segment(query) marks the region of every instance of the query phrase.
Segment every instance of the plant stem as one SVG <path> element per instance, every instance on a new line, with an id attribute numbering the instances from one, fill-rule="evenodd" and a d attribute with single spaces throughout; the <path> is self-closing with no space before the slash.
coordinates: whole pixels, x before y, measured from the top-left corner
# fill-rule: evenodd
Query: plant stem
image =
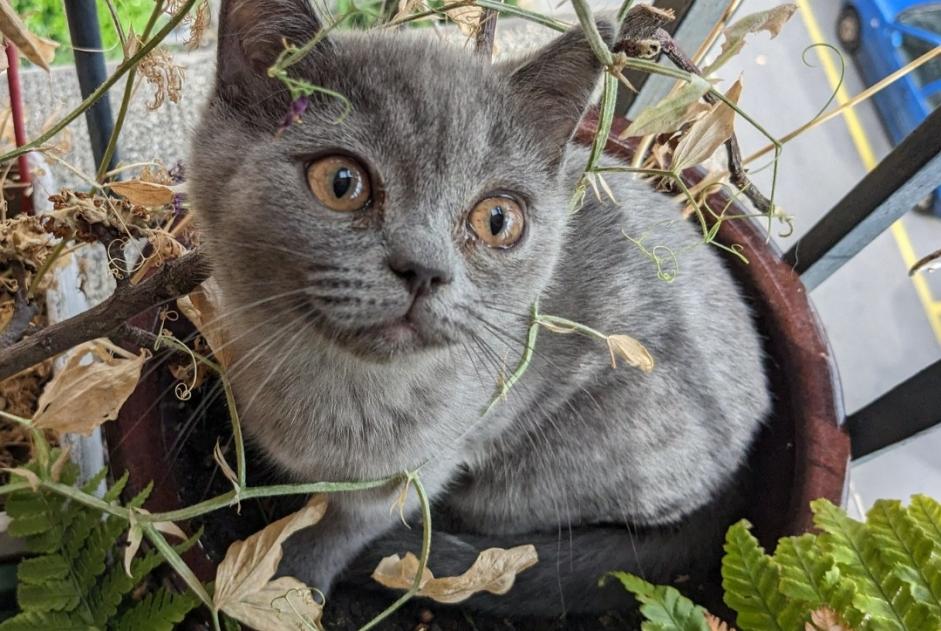
<path id="1" fill-rule="evenodd" d="M 532 359 L 539 328 L 539 321 L 540 315 L 538 309 L 538 298 L 533 304 L 531 310 L 531 322 L 528 330 L 526 346 L 519 362 L 510 377 L 499 386 L 497 393 L 482 414 L 483 417 L 490 412 L 500 401 L 505 399 L 510 390 L 526 371 Z"/>
<path id="2" fill-rule="evenodd" d="M 586 0 L 572 0 L 572 4 L 576 14 L 591 48 L 598 59 L 607 67 L 613 66 L 613 56 L 607 44 L 598 31 L 596 22 Z"/>
<path id="3" fill-rule="evenodd" d="M 180 556 L 152 524 L 141 524 L 141 529 L 145 535 L 163 556 L 171 567 L 177 572 L 191 590 L 207 608 L 213 610 L 212 599 L 203 585 Z M 219 630 L 218 619 L 214 619 L 214 629 Z"/>
<path id="4" fill-rule="evenodd" d="M 55 261 L 61 254 L 66 244 L 66 239 L 62 238 L 59 242 L 45 259 L 40 267 L 32 278 L 28 292 L 29 299 L 33 298 L 35 293 L 34 290 Z"/>
<path id="5" fill-rule="evenodd" d="M 140 60 L 144 57 L 172 32 L 198 0 L 186 0 L 179 10 L 153 38 L 147 42 L 130 58 L 120 64 L 112 75 L 97 88 L 73 110 L 46 131 L 29 142 L 0 156 L 0 163 L 8 161 L 26 153 L 45 143 L 56 135 L 98 101 L 122 77 L 136 67 Z"/>
<path id="6" fill-rule="evenodd" d="M 111 160 L 116 150 L 120 134 L 122 130 L 133 92 L 137 71 L 136 66 L 129 71 L 119 111 L 107 145 L 102 157 L 96 176 L 97 181 L 101 182 L 105 180 Z M 143 44 L 148 39 L 163 9 L 164 0 L 157 0 L 151 13 L 140 40 Z M 115 16 L 115 24 L 120 29 L 120 24 Z M 126 44 L 122 33 L 122 46 Z"/>
<path id="7" fill-rule="evenodd" d="M 423 527 L 422 541 L 417 572 L 412 585 L 409 590 L 378 615 L 361 627 L 359 631 L 367 631 L 375 627 L 417 594 L 421 587 L 423 575 L 427 565 L 431 544 L 431 516 L 429 499 L 423 486 L 417 474 L 413 473 L 409 475 L 409 480 L 413 483 L 421 506 Z"/>

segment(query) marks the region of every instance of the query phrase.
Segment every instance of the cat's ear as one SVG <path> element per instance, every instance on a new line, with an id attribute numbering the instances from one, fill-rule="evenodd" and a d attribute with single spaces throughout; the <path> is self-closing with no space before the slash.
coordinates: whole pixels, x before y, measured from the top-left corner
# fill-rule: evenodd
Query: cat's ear
<path id="1" fill-rule="evenodd" d="M 580 27 L 575 27 L 537 51 L 522 63 L 518 62 L 509 66 L 511 88 L 524 111 L 533 113 L 530 119 L 537 127 L 541 138 L 547 142 L 550 151 L 557 151 L 560 158 L 578 123 L 589 104 L 603 69 L 603 65 L 593 52 L 588 41 Z M 597 25 L 600 34 L 609 46 L 614 42 L 615 26 L 606 20 L 598 20 Z"/>
<path id="2" fill-rule="evenodd" d="M 288 43 L 300 46 L 316 36 L 321 27 L 321 22 L 308 0 L 222 0 L 220 11 L 219 26 L 217 72 L 217 86 L 221 97 L 241 101 L 255 93 L 272 93 L 272 80 L 267 75 L 267 71 Z M 328 46 L 325 40 L 322 47 Z"/>

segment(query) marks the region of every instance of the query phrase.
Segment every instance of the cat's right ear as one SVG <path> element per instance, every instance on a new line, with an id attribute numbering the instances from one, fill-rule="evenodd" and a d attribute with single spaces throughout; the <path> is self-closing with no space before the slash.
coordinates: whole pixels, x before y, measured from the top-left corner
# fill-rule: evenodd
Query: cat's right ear
<path id="1" fill-rule="evenodd" d="M 220 97 L 240 106 L 256 103 L 278 91 L 277 81 L 268 77 L 267 72 L 284 49 L 286 43 L 301 46 L 316 36 L 321 27 L 321 22 L 308 0 L 222 0 L 219 19 L 217 74 L 217 90 Z M 308 57 L 315 57 L 330 44 L 325 40 Z"/>
<path id="2" fill-rule="evenodd" d="M 535 52 L 526 61 L 509 64 L 511 86 L 523 109 L 533 113 L 530 120 L 539 127 L 539 137 L 550 153 L 550 160 L 558 163 L 582 116 L 589 104 L 603 70 L 603 65 L 595 55 L 581 27 L 575 27 Z M 607 20 L 598 20 L 597 25 L 599 33 L 609 46 L 614 42 L 615 26 Z"/>

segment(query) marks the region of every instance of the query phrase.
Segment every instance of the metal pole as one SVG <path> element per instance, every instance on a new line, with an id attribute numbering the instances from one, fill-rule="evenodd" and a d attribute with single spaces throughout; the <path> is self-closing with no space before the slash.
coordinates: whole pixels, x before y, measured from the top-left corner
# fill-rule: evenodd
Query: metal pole
<path id="1" fill-rule="evenodd" d="M 82 96 L 86 98 L 107 79 L 107 74 L 102 44 L 98 14 L 95 0 L 68 0 L 64 2 L 75 58 L 75 64 Z M 85 112 L 95 164 L 98 168 L 114 126 L 110 102 L 106 95 Z M 118 160 L 116 151 L 109 162 L 108 169 L 113 168 Z"/>

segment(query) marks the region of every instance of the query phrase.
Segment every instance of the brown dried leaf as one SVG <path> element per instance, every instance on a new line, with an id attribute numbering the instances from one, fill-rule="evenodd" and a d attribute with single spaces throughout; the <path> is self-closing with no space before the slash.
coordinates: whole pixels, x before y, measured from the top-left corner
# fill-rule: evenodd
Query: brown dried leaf
<path id="1" fill-rule="evenodd" d="M 516 575 L 538 562 L 537 554 L 534 545 L 525 545 L 507 549 L 493 548 L 482 551 L 474 563 L 462 576 L 437 578 L 426 568 L 422 575 L 421 586 L 418 594 L 442 603 L 452 604 L 461 602 L 478 592 L 485 591 L 499 595 L 506 594 L 513 586 Z M 411 588 L 420 563 L 413 553 L 407 553 L 404 558 L 394 555 L 384 558 L 375 569 L 372 578 L 388 588 L 405 589 Z"/>
<path id="2" fill-rule="evenodd" d="M 50 477 L 54 482 L 58 482 L 60 480 L 61 474 L 65 465 L 70 459 L 70 455 L 71 445 L 66 445 L 61 450 L 58 457 L 54 462 L 50 470 Z"/>
<path id="3" fill-rule="evenodd" d="M 16 475 L 25 479 L 33 491 L 37 491 L 42 483 L 36 473 L 24 467 L 15 467 L 13 468 L 4 468 L 1 470 L 7 473 Z"/>
<path id="4" fill-rule="evenodd" d="M 113 182 L 109 186 L 112 191 L 124 197 L 133 204 L 148 207 L 157 207 L 172 203 L 175 192 L 168 186 L 156 183 L 139 180 Z"/>
<path id="5" fill-rule="evenodd" d="M 678 173 L 687 168 L 698 165 L 708 159 L 730 138 L 734 131 L 735 110 L 724 102 L 720 101 L 713 106 L 707 114 L 695 122 L 681 138 L 674 152 L 671 166 L 674 171 Z M 742 84 L 740 78 L 729 89 L 725 95 L 731 102 L 737 103 L 741 94 Z"/>
<path id="6" fill-rule="evenodd" d="M 445 12 L 448 18 L 457 25 L 460 31 L 467 37 L 475 37 L 480 27 L 480 19 L 484 11 L 482 7 L 471 5 L 453 8 Z"/>
<path id="7" fill-rule="evenodd" d="M 10 5 L 8 0 L 0 0 L 0 33 L 8 40 L 13 43 L 20 52 L 31 62 L 47 71 L 49 70 L 49 63 L 53 60 L 57 43 L 37 36 L 31 33 L 17 13 Z"/>
<path id="8" fill-rule="evenodd" d="M 623 138 L 659 134 L 676 130 L 690 120 L 690 110 L 710 88 L 711 84 L 703 78 L 694 75 L 692 81 L 682 86 L 676 93 L 669 95 L 656 104 L 643 110 L 637 117 L 618 137 Z"/>
<path id="9" fill-rule="evenodd" d="M 283 555 L 282 544 L 291 534 L 319 522 L 326 510 L 327 500 L 325 495 L 318 495 L 313 497 L 303 509 L 271 524 L 243 541 L 236 541 L 229 547 L 224 559 L 217 569 L 213 606 L 216 611 L 220 610 L 239 619 L 238 613 L 242 613 L 246 602 L 252 602 L 256 594 L 266 589 Z"/>
<path id="10" fill-rule="evenodd" d="M 769 32 L 771 38 L 775 38 L 780 32 L 785 24 L 797 9 L 797 4 L 784 4 L 768 10 L 762 11 L 745 16 L 724 30 L 724 38 L 719 55 L 702 73 L 707 76 L 711 74 L 740 52 L 744 46 L 746 36 L 763 30 Z"/>
<path id="11" fill-rule="evenodd" d="M 732 627 L 712 614 L 706 613 L 705 615 L 708 628 L 712 631 L 735 631 L 734 627 Z"/>
<path id="12" fill-rule="evenodd" d="M 222 324 L 224 318 L 218 315 L 221 311 L 221 290 L 216 281 L 212 277 L 188 295 L 177 300 L 177 305 L 180 310 L 197 328 L 206 340 L 217 362 L 224 368 L 231 365 L 231 352 L 226 342 L 228 338 L 225 329 Z"/>
<path id="13" fill-rule="evenodd" d="M 143 365 L 151 355 L 145 348 L 140 355 L 134 355 L 105 340 L 97 340 L 76 348 L 63 369 L 47 384 L 39 400 L 34 422 L 36 428 L 53 430 L 61 433 L 70 432 L 88 435 L 95 428 L 107 421 L 116 419 L 119 410 L 138 384 Z M 81 365 L 90 352 L 95 360 L 85 365 Z"/>
<path id="14" fill-rule="evenodd" d="M 153 49 L 141 59 L 138 65 L 138 71 L 154 88 L 154 97 L 152 102 L 148 104 L 148 109 L 155 110 L 159 108 L 167 98 L 174 103 L 178 103 L 182 97 L 183 81 L 185 77 L 185 71 L 183 66 L 173 63 L 173 57 L 165 47 L 158 47 Z"/>
<path id="15" fill-rule="evenodd" d="M 54 240 L 43 228 L 40 218 L 36 216 L 17 215 L 17 217 L 0 222 L 0 264 L 16 261 L 23 263 L 26 267 L 36 270 L 40 267 L 54 246 Z"/>
<path id="16" fill-rule="evenodd" d="M 805 631 L 851 631 L 849 625 L 843 621 L 839 614 L 828 607 L 824 606 L 811 612 L 811 622 L 805 623 Z"/>
<path id="17" fill-rule="evenodd" d="M 653 371 L 655 364 L 654 359 L 644 345 L 634 338 L 627 335 L 620 334 L 607 336 L 607 341 L 613 369 L 617 367 L 616 360 L 618 356 L 630 365 L 638 368 L 645 373 L 649 373 Z"/>
<path id="18" fill-rule="evenodd" d="M 322 605 L 316 602 L 310 590 L 304 583 L 293 577 L 281 577 L 266 584 L 259 590 L 247 595 L 244 599 L 229 606 L 224 612 L 257 631 L 309 631 L 313 628 L 321 630 Z"/>
<path id="19" fill-rule="evenodd" d="M 909 275 L 911 276 L 920 271 L 932 272 L 941 269 L 941 250 L 937 250 L 917 261 L 909 271 Z"/>

